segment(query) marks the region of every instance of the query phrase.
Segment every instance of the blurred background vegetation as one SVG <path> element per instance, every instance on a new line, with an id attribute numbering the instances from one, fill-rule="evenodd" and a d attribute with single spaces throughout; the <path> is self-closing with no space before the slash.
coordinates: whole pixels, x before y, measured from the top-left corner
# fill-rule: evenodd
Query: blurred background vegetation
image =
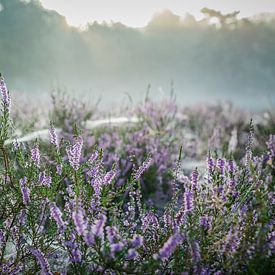
<path id="1" fill-rule="evenodd" d="M 0 0 L 1 7 L 0 18 L 0 70 L 6 76 L 10 88 L 28 96 L 47 94 L 57 87 L 71 91 L 83 92 L 90 97 L 102 97 L 104 104 L 119 102 L 126 92 L 135 100 L 144 96 L 147 84 L 151 83 L 151 95 L 168 94 L 172 80 L 179 104 L 185 105 L 205 101 L 231 100 L 238 106 L 255 110 L 273 106 L 275 97 L 275 13 L 259 14 L 250 18 L 238 19 L 238 12 L 226 14 L 206 8 L 202 10 L 205 19 L 199 20 L 189 14 L 181 17 L 167 10 L 155 15 L 145 28 L 132 28 L 119 23 L 110 24 L 93 22 L 82 30 L 68 25 L 65 18 L 56 12 L 44 9 L 39 1 Z"/>

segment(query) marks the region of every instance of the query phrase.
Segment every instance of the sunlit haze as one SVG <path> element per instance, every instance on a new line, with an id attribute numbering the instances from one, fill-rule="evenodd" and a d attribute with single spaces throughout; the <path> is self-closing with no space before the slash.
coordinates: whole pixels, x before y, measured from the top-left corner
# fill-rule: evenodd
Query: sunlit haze
<path id="1" fill-rule="evenodd" d="M 131 0 L 52 0 L 41 0 L 44 7 L 50 9 L 54 9 L 66 17 L 69 24 L 76 26 L 85 26 L 88 22 L 92 22 L 96 20 L 100 22 L 104 21 L 109 22 L 113 21 L 118 22 L 134 27 L 142 27 L 146 25 L 154 13 L 155 13 L 164 9 L 169 9 L 176 14 L 183 15 L 187 13 L 191 13 L 199 20 L 202 16 L 200 10 L 204 7 L 209 7 L 226 13 L 238 10 L 240 11 L 240 17 L 244 17 L 251 16 L 257 13 L 266 12 L 275 12 L 275 1 L 271 0 L 258 0 L 254 1 L 248 0 L 179 0 L 141 0 L 137 1 Z"/>

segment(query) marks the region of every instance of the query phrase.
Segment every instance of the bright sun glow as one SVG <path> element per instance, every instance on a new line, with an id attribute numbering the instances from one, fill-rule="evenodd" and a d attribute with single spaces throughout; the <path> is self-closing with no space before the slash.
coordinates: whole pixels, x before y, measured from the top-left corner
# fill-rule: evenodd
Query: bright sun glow
<path id="1" fill-rule="evenodd" d="M 44 7 L 49 9 L 53 9 L 66 16 L 67 20 L 70 25 L 79 26 L 84 25 L 88 22 L 92 22 L 96 20 L 99 22 L 105 21 L 109 22 L 113 20 L 121 22 L 129 26 L 136 27 L 142 27 L 146 25 L 155 12 L 165 9 L 169 9 L 176 14 L 183 15 L 187 13 L 187 12 L 192 14 L 198 19 L 202 17 L 200 10 L 204 7 L 207 7 L 219 10 L 223 12 L 231 12 L 235 10 L 241 10 L 240 16 L 243 17 L 250 16 L 260 12 L 275 11 L 275 0 L 258 0 L 254 1 L 248 0 L 168 0 L 41 0 Z"/>

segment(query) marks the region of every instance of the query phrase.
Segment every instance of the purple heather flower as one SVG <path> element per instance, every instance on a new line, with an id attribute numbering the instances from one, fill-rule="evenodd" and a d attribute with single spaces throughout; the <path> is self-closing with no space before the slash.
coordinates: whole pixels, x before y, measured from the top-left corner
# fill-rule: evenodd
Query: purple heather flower
<path id="1" fill-rule="evenodd" d="M 271 231 L 268 235 L 267 242 L 269 250 L 269 253 L 270 255 L 275 254 L 275 231 Z"/>
<path id="2" fill-rule="evenodd" d="M 78 249 L 80 248 L 75 247 L 77 248 L 74 248 L 71 252 L 72 256 L 71 261 L 74 263 L 80 263 L 82 259 L 82 254 L 80 250 Z"/>
<path id="3" fill-rule="evenodd" d="M 238 231 L 233 232 L 232 228 L 231 228 L 226 237 L 225 242 L 223 245 L 222 250 L 223 253 L 228 253 L 235 254 L 239 246 L 240 242 L 240 240 L 238 236 Z"/>
<path id="4" fill-rule="evenodd" d="M 270 135 L 269 140 L 267 142 L 267 146 L 269 150 L 270 154 L 270 155 L 273 159 L 275 156 L 275 135 Z"/>
<path id="5" fill-rule="evenodd" d="M 145 231 L 151 227 L 155 228 L 159 227 L 159 224 L 157 216 L 152 212 L 149 212 L 149 213 L 145 215 L 142 219 L 142 230 Z"/>
<path id="6" fill-rule="evenodd" d="M 184 194 L 184 205 L 185 209 L 184 207 L 185 213 L 193 212 L 192 211 L 194 206 L 193 203 L 193 196 L 192 192 L 188 191 L 187 190 Z"/>
<path id="7" fill-rule="evenodd" d="M 200 220 L 200 224 L 202 228 L 206 230 L 211 228 L 212 218 L 211 216 L 205 215 L 201 217 Z"/>
<path id="8" fill-rule="evenodd" d="M 112 171 L 107 172 L 105 176 L 104 175 L 103 184 L 108 185 L 110 184 L 115 177 L 116 176 L 116 172 L 112 170 Z"/>
<path id="9" fill-rule="evenodd" d="M 22 209 L 19 214 L 19 216 L 18 221 L 20 225 L 21 223 L 21 225 L 25 224 L 27 218 L 27 214 L 26 209 Z"/>
<path id="10" fill-rule="evenodd" d="M 56 132 L 56 131 L 52 122 L 51 121 L 49 131 L 50 139 L 51 143 L 57 148 L 59 147 L 58 138 Z"/>
<path id="11" fill-rule="evenodd" d="M 197 190 L 198 180 L 199 174 L 197 168 L 193 171 L 192 171 L 191 175 L 192 189 L 193 191 Z"/>
<path id="12" fill-rule="evenodd" d="M 84 218 L 85 214 L 83 208 L 81 206 L 77 206 L 73 213 L 72 214 L 72 218 L 76 227 L 76 231 L 77 231 L 79 235 L 83 235 L 87 228 L 87 224 Z"/>
<path id="13" fill-rule="evenodd" d="M 39 177 L 39 181 L 41 185 L 48 187 L 50 187 L 52 182 L 52 179 L 50 175 L 47 175 L 45 171 L 41 172 L 40 171 Z"/>
<path id="14" fill-rule="evenodd" d="M 80 163 L 81 152 L 83 144 L 83 140 L 82 137 L 77 137 L 76 136 L 74 145 L 71 145 L 66 148 L 66 151 L 68 156 L 69 162 L 71 166 L 74 170 L 78 170 Z"/>
<path id="15" fill-rule="evenodd" d="M 95 222 L 93 228 L 93 232 L 96 237 L 98 237 L 102 238 L 103 236 L 103 232 L 105 224 L 107 220 L 107 218 L 103 213 L 100 218 Z"/>
<path id="16" fill-rule="evenodd" d="M 125 245 L 121 242 L 117 242 L 119 243 L 114 243 L 110 245 L 111 255 L 112 257 L 117 253 L 123 250 L 123 249 Z"/>
<path id="17" fill-rule="evenodd" d="M 224 175 L 225 167 L 225 163 L 224 159 L 220 158 L 219 160 L 218 158 L 217 165 L 220 171 L 221 175 Z"/>
<path id="18" fill-rule="evenodd" d="M 6 107 L 9 112 L 10 112 L 11 101 L 10 98 L 9 92 L 3 77 L 1 75 L 0 80 L 0 90 L 1 92 L 3 105 Z"/>
<path id="19" fill-rule="evenodd" d="M 58 206 L 57 207 L 55 203 L 52 203 L 50 206 L 50 210 L 51 216 L 55 221 L 57 225 L 58 229 L 60 229 L 64 228 L 64 222 L 62 218 L 62 214 Z"/>
<path id="20" fill-rule="evenodd" d="M 5 234 L 3 229 L 0 229 L 0 246 L 2 246 L 5 242 Z"/>
<path id="21" fill-rule="evenodd" d="M 249 164 L 252 159 L 252 148 L 253 144 L 254 132 L 253 123 L 251 119 L 250 126 L 248 137 L 248 141 L 246 147 L 245 164 L 245 165 L 248 169 L 249 165 Z"/>
<path id="22" fill-rule="evenodd" d="M 27 178 L 25 177 L 21 179 L 20 179 L 19 183 L 20 183 L 21 190 L 23 201 L 23 202 L 26 206 L 30 201 L 30 189 L 26 186 L 27 180 Z"/>
<path id="23" fill-rule="evenodd" d="M 101 197 L 102 183 L 102 179 L 98 177 L 96 178 L 91 180 L 91 183 L 94 190 L 94 195 L 96 198 L 100 198 Z"/>
<path id="24" fill-rule="evenodd" d="M 58 164 L 57 166 L 56 164 L 56 170 L 58 175 L 61 175 L 62 173 L 62 167 L 63 169 L 62 164 Z"/>
<path id="25" fill-rule="evenodd" d="M 99 155 L 99 152 L 97 151 L 95 151 L 90 157 L 88 161 L 92 164 L 94 162 L 98 159 Z"/>
<path id="26" fill-rule="evenodd" d="M 214 159 L 211 157 L 210 152 L 207 158 L 207 162 L 208 172 L 211 173 L 214 171 L 215 165 Z"/>
<path id="27" fill-rule="evenodd" d="M 33 149 L 31 149 L 31 158 L 32 160 L 39 169 L 40 165 L 40 151 L 38 145 L 35 145 Z"/>
<path id="28" fill-rule="evenodd" d="M 19 150 L 20 146 L 20 144 L 17 140 L 16 138 L 13 142 L 13 147 L 15 151 Z"/>
<path id="29" fill-rule="evenodd" d="M 103 239 L 104 235 L 104 228 L 107 218 L 106 216 L 102 214 L 100 218 L 94 222 L 90 231 L 86 234 L 85 239 L 88 245 L 92 246 L 95 242 L 95 237 Z"/>
<path id="30" fill-rule="evenodd" d="M 194 263 L 198 263 L 199 262 L 201 258 L 200 251 L 199 243 L 196 240 L 192 245 L 192 256 Z"/>
<path id="31" fill-rule="evenodd" d="M 143 236 L 136 234 L 132 237 L 134 238 L 130 241 L 132 247 L 134 248 L 138 248 L 138 247 L 142 246 L 143 242 Z"/>
<path id="32" fill-rule="evenodd" d="M 41 251 L 40 249 L 36 249 L 32 247 L 29 248 L 29 249 L 32 254 L 36 257 L 36 259 L 40 266 L 42 274 L 45 275 L 51 275 L 53 274 L 50 269 L 50 267 L 48 261 L 45 256 Z"/>
<path id="33" fill-rule="evenodd" d="M 230 179 L 229 182 L 229 186 L 231 189 L 235 188 L 236 184 L 236 180 L 234 179 Z"/>
<path id="34" fill-rule="evenodd" d="M 137 251 L 134 249 L 129 249 L 127 254 L 127 258 L 128 260 L 132 260 L 136 259 L 139 255 Z"/>
<path id="35" fill-rule="evenodd" d="M 159 250 L 158 254 L 155 254 L 154 257 L 156 259 L 161 259 L 162 261 L 166 260 L 173 254 L 176 249 L 178 245 L 182 243 L 183 239 L 182 235 L 181 235 L 178 233 L 175 234 L 169 237 L 169 239 L 164 243 L 163 247 Z"/>
<path id="36" fill-rule="evenodd" d="M 229 160 L 228 161 L 228 170 L 232 175 L 235 171 L 235 165 L 233 160 L 231 159 Z"/>
<path id="37" fill-rule="evenodd" d="M 121 237 L 118 234 L 118 230 L 116 226 L 107 226 L 106 229 L 107 234 L 107 238 L 110 243 L 111 244 L 118 240 Z"/>
<path id="38" fill-rule="evenodd" d="M 143 173 L 149 168 L 152 163 L 152 157 L 151 159 L 150 157 L 146 159 L 142 164 L 136 171 L 134 177 L 136 181 L 139 180 Z"/>

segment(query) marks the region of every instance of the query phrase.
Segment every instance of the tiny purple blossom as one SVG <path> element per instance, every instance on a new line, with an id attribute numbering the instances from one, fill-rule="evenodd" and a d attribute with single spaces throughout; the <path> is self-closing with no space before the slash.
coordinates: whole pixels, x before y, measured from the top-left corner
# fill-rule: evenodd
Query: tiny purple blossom
<path id="1" fill-rule="evenodd" d="M 114 178 L 115 178 L 116 174 L 116 172 L 112 170 L 112 171 L 107 172 L 105 176 L 104 175 L 103 183 L 106 185 L 112 184 L 111 183 Z"/>
<path id="2" fill-rule="evenodd" d="M 104 228 L 107 218 L 106 216 L 102 214 L 99 219 L 95 221 L 91 228 L 91 230 L 85 235 L 85 239 L 86 243 L 90 246 L 94 244 L 95 243 L 95 239 L 96 237 L 102 239 L 104 238 Z"/>
<path id="3" fill-rule="evenodd" d="M 207 158 L 207 164 L 208 172 L 211 173 L 214 171 L 215 165 L 214 159 L 211 157 L 210 152 Z"/>
<path id="4" fill-rule="evenodd" d="M 113 258 L 114 254 L 115 254 L 123 250 L 123 249 L 125 245 L 121 242 L 117 242 L 119 243 L 115 243 L 110 245 L 111 255 Z"/>
<path id="5" fill-rule="evenodd" d="M 155 254 L 154 257 L 156 259 L 160 259 L 163 261 L 168 259 L 174 252 L 179 244 L 181 244 L 183 240 L 183 237 L 179 234 L 177 233 L 169 237 L 169 239 L 164 243 L 163 247 L 159 250 L 158 254 Z"/>
<path id="6" fill-rule="evenodd" d="M 78 249 L 80 248 L 75 247 L 77 248 L 74 248 L 71 252 L 72 256 L 71 261 L 75 263 L 80 263 L 82 259 L 82 254 L 80 250 Z"/>
<path id="7" fill-rule="evenodd" d="M 41 172 L 40 171 L 39 177 L 39 181 L 41 185 L 48 187 L 50 187 L 52 182 L 52 179 L 50 175 L 47 175 L 45 171 Z"/>
<path id="8" fill-rule="evenodd" d="M 107 226 L 106 229 L 107 234 L 107 238 L 110 243 L 111 244 L 115 242 L 115 241 L 119 239 L 118 231 L 117 227 L 113 226 Z"/>
<path id="9" fill-rule="evenodd" d="M 267 146 L 269 150 L 270 154 L 270 155 L 273 159 L 275 156 L 275 135 L 270 135 L 269 140 L 267 142 Z"/>
<path id="10" fill-rule="evenodd" d="M 87 224 L 84 218 L 85 214 L 83 209 L 81 208 L 83 207 L 78 206 L 75 210 L 72 215 L 72 218 L 76 227 L 76 231 L 77 231 L 79 235 L 83 235 L 86 230 L 87 226 Z"/>
<path id="11" fill-rule="evenodd" d="M 11 101 L 10 98 L 9 92 L 3 77 L 1 75 L 0 78 L 0 89 L 2 96 L 2 101 L 5 108 L 7 108 L 8 112 L 10 112 Z"/>
<path id="12" fill-rule="evenodd" d="M 55 221 L 57 225 L 58 229 L 62 229 L 64 226 L 64 222 L 62 218 L 62 214 L 58 206 L 57 207 L 55 203 L 52 203 L 50 206 L 50 210 L 51 216 Z"/>
<path id="13" fill-rule="evenodd" d="M 231 159 L 229 160 L 228 161 L 228 169 L 229 173 L 233 174 L 235 170 L 235 165 L 233 160 Z"/>
<path id="14" fill-rule="evenodd" d="M 197 168 L 191 173 L 192 191 L 193 189 L 193 191 L 197 190 L 198 180 L 199 174 Z"/>
<path id="15" fill-rule="evenodd" d="M 225 167 L 225 163 L 224 159 L 220 158 L 219 160 L 218 158 L 217 164 L 218 167 L 220 171 L 221 176 L 222 175 L 224 175 Z"/>
<path id="16" fill-rule="evenodd" d="M 150 158 L 147 158 L 137 170 L 135 173 L 134 177 L 136 181 L 139 180 L 142 175 L 150 166 L 152 163 L 152 158 L 148 157 Z"/>
<path id="17" fill-rule="evenodd" d="M 21 179 L 20 179 L 19 183 L 20 183 L 21 190 L 23 201 L 23 202 L 26 206 L 30 201 L 30 189 L 26 186 L 27 180 L 27 178 L 25 177 Z"/>
<path id="18" fill-rule="evenodd" d="M 192 212 L 194 206 L 193 203 L 193 196 L 192 192 L 188 191 L 187 190 L 184 194 L 184 207 L 185 213 L 189 213 Z"/>
<path id="19" fill-rule="evenodd" d="M 42 274 L 45 275 L 51 275 L 53 274 L 50 269 L 50 267 L 48 261 L 45 256 L 41 251 L 40 249 L 36 249 L 32 247 L 29 248 L 29 249 L 32 254 L 36 257 L 36 259 L 40 266 Z"/>
<path id="20" fill-rule="evenodd" d="M 31 149 L 31 158 L 35 165 L 39 168 L 40 166 L 40 151 L 38 146 L 37 144 L 34 146 L 35 147 Z"/>
<path id="21" fill-rule="evenodd" d="M 80 163 L 81 152 L 83 145 L 83 141 L 82 137 L 75 137 L 75 141 L 74 144 L 67 147 L 66 150 L 68 156 L 69 162 L 71 166 L 74 170 L 78 170 Z"/>
<path id="22" fill-rule="evenodd" d="M 58 138 L 56 132 L 56 131 L 52 122 L 51 121 L 49 131 L 50 139 L 51 143 L 57 148 L 59 147 Z"/>
<path id="23" fill-rule="evenodd" d="M 62 173 L 62 167 L 63 169 L 62 164 L 58 164 L 57 166 L 56 164 L 56 170 L 58 175 L 61 175 Z"/>
<path id="24" fill-rule="evenodd" d="M 192 256 L 194 263 L 198 263 L 199 262 L 201 258 L 200 251 L 200 247 L 198 242 L 196 240 L 192 245 Z"/>
<path id="25" fill-rule="evenodd" d="M 92 164 L 94 162 L 98 159 L 99 155 L 99 152 L 97 151 L 95 151 L 90 157 L 88 161 Z"/>
<path id="26" fill-rule="evenodd" d="M 130 243 L 132 244 L 130 245 L 134 248 L 136 248 L 142 246 L 143 242 L 143 237 L 141 235 L 135 234 L 133 238 Z"/>
<path id="27" fill-rule="evenodd" d="M 136 259 L 139 255 L 137 251 L 136 250 L 131 248 L 131 249 L 128 250 L 127 254 L 127 258 L 128 260 L 132 260 Z"/>
<path id="28" fill-rule="evenodd" d="M 212 220 L 213 218 L 211 216 L 205 215 L 201 217 L 200 220 L 200 224 L 202 228 L 206 230 L 211 228 Z"/>
<path id="29" fill-rule="evenodd" d="M 105 232 L 103 232 L 105 224 L 107 220 L 107 218 L 103 213 L 98 220 L 96 220 L 92 228 L 93 233 L 95 237 L 103 238 L 103 233 Z"/>

